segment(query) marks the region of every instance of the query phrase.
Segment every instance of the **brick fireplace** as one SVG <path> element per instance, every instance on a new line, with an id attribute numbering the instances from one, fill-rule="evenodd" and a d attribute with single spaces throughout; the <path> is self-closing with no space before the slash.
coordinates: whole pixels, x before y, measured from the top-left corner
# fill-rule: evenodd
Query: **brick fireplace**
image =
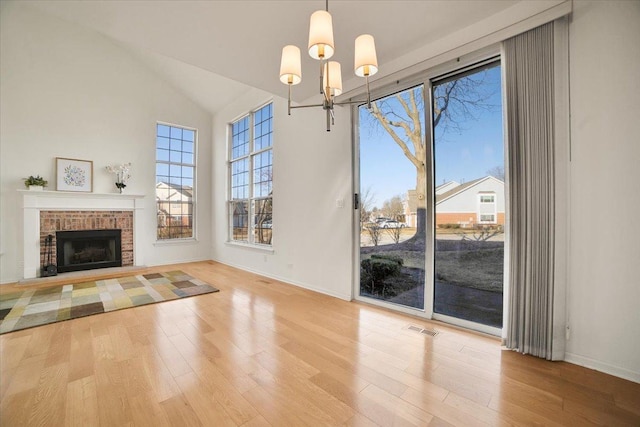
<path id="1" fill-rule="evenodd" d="M 38 192 L 19 190 L 23 200 L 23 226 L 24 246 L 23 251 L 24 279 L 34 278 L 40 276 L 40 267 L 45 246 L 45 239 L 49 234 L 53 235 L 53 246 L 52 264 L 56 264 L 56 245 L 55 236 L 58 231 L 101 230 L 121 230 L 121 257 L 123 266 L 142 266 L 144 258 L 140 224 L 143 220 L 143 195 L 91 193 L 80 193 L 49 191 Z"/>
<path id="2" fill-rule="evenodd" d="M 48 235 L 53 235 L 52 247 L 54 248 L 52 256 L 52 264 L 57 264 L 57 258 L 55 249 L 57 245 L 56 238 L 56 232 L 63 231 L 113 230 L 121 230 L 121 246 L 122 266 L 133 266 L 133 211 L 40 211 L 40 212 L 40 250 L 41 260 L 45 253 L 45 240 Z"/>

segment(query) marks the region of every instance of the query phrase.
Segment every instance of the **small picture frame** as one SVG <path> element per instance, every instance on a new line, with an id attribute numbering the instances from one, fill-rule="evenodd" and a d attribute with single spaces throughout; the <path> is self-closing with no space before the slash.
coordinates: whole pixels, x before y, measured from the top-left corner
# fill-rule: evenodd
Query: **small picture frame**
<path id="1" fill-rule="evenodd" d="M 57 184 L 56 189 L 59 191 L 86 192 L 92 192 L 93 188 L 93 161 L 56 157 L 56 170 Z"/>

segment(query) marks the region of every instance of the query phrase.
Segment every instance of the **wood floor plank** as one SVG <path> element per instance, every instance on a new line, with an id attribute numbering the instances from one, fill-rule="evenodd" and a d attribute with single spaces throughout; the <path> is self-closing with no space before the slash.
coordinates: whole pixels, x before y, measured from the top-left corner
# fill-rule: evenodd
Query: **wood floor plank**
<path id="1" fill-rule="evenodd" d="M 372 384 L 363 390 L 361 394 L 373 400 L 378 404 L 388 409 L 393 411 L 397 418 L 394 422 L 399 418 L 415 426 L 425 426 L 429 424 L 433 418 L 433 415 L 423 410 L 419 407 L 408 402 L 407 400 L 399 398 Z"/>
<path id="2" fill-rule="evenodd" d="M 198 262 L 142 269 L 141 274 L 180 270 L 220 288 L 220 292 L 91 316 L 0 335 L 0 425 L 149 426 L 208 425 L 257 427 L 272 426 L 502 426 L 519 425 L 640 426 L 640 385 L 565 362 L 551 362 L 501 349 L 499 339 L 365 304 L 343 301 L 214 262 Z M 435 338 L 409 330 L 410 325 L 437 330 Z M 25 289 L 23 285 L 2 285 L 0 293 Z M 48 285 L 29 284 L 26 288 L 34 290 Z"/>
<path id="3" fill-rule="evenodd" d="M 238 425 L 225 410 L 223 405 L 214 398 L 208 387 L 199 380 L 195 373 L 191 372 L 177 378 L 175 378 L 186 400 L 191 406 L 202 424 L 206 426 L 223 426 L 234 427 Z"/>
<path id="4" fill-rule="evenodd" d="M 67 388 L 66 413 L 65 425 L 76 427 L 95 426 L 99 425 L 99 417 L 97 392 L 95 380 L 92 376 L 85 376 L 68 383 Z"/>
<path id="5" fill-rule="evenodd" d="M 172 426 L 182 425 L 196 427 L 203 426 L 194 410 L 184 397 L 183 395 L 177 395 L 165 401 L 160 404 L 166 416 L 169 420 L 169 424 Z"/>

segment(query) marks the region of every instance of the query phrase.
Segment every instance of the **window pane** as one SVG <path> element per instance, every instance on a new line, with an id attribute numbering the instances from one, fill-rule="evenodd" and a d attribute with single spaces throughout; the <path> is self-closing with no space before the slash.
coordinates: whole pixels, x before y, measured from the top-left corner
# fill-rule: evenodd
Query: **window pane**
<path id="1" fill-rule="evenodd" d="M 185 141 L 194 142 L 195 133 L 193 130 L 189 130 L 183 129 L 183 140 Z"/>
<path id="2" fill-rule="evenodd" d="M 170 139 L 170 149 L 174 151 L 182 151 L 182 141 L 178 139 L 172 139 L 174 138 Z"/>
<path id="3" fill-rule="evenodd" d="M 194 152 L 194 143 L 189 141 L 183 141 L 182 146 L 183 153 L 184 152 L 193 154 Z"/>
<path id="4" fill-rule="evenodd" d="M 255 243 L 270 245 L 272 238 L 272 198 L 261 200 L 255 201 L 254 208 L 254 239 Z"/>
<path id="5" fill-rule="evenodd" d="M 157 160 L 160 161 L 169 161 L 169 150 L 159 149 L 157 151 Z"/>
<path id="6" fill-rule="evenodd" d="M 161 137 L 157 137 L 157 148 L 168 149 L 169 149 L 169 138 Z"/>
<path id="7" fill-rule="evenodd" d="M 182 163 L 189 164 L 194 164 L 194 155 L 191 153 L 184 153 L 183 151 L 182 158 Z"/>
<path id="8" fill-rule="evenodd" d="M 181 169 L 183 178 L 193 178 L 193 172 L 194 168 L 190 166 L 182 166 Z"/>
<path id="9" fill-rule="evenodd" d="M 170 134 L 171 138 L 182 139 L 182 128 L 172 127 L 170 129 Z"/>
<path id="10" fill-rule="evenodd" d="M 232 228 L 232 240 L 248 242 L 248 201 L 241 201 L 239 202 L 232 202 L 230 211 Z"/>
<path id="11" fill-rule="evenodd" d="M 166 125 L 157 124 L 157 135 L 160 136 L 165 137 L 169 137 L 170 135 L 170 127 Z"/>
<path id="12" fill-rule="evenodd" d="M 172 162 L 179 163 L 181 163 L 182 158 L 181 153 L 180 151 L 170 151 L 170 156 L 169 160 Z"/>

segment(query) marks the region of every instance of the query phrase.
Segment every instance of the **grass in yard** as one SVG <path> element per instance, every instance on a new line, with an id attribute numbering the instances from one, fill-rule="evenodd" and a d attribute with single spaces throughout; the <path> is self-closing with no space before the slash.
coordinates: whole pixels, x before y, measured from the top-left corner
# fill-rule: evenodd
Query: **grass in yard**
<path id="1" fill-rule="evenodd" d="M 437 281 L 453 284 L 494 292 L 503 292 L 503 275 L 504 249 L 502 245 L 494 243 L 490 246 L 486 245 L 475 249 L 459 250 L 436 251 L 436 269 Z M 425 260 L 424 253 L 420 251 L 398 250 L 387 250 L 379 252 L 404 259 L 404 268 L 425 270 Z M 415 278 L 404 277 L 407 283 L 403 286 L 399 277 L 385 279 L 386 284 L 385 295 L 397 295 L 407 290 L 423 283 L 415 283 Z M 370 258 L 371 254 L 363 254 L 362 259 Z"/>

